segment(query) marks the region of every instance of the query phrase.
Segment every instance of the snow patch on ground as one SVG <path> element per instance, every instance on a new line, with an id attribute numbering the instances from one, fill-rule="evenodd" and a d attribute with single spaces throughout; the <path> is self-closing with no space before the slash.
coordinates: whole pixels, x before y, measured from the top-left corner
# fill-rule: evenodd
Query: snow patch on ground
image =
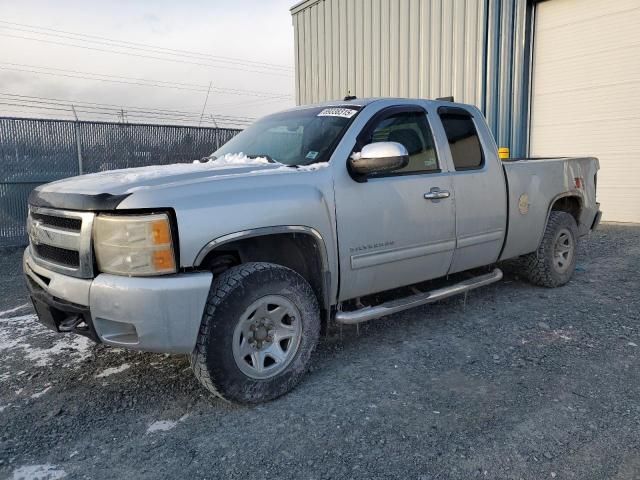
<path id="1" fill-rule="evenodd" d="M 27 314 L 25 315 L 18 316 L 12 317 L 4 317 L 0 318 L 0 322 L 4 323 L 8 323 L 15 324 L 20 322 L 24 322 L 26 320 L 36 320 L 36 315 L 34 314 Z"/>
<path id="2" fill-rule="evenodd" d="M 171 420 L 161 420 L 152 423 L 147 430 L 147 434 L 157 432 L 165 432 L 175 427 L 178 423 Z"/>
<path id="3" fill-rule="evenodd" d="M 38 322 L 35 314 L 29 314 L 20 316 L 0 318 L 0 353 L 6 358 L 13 358 L 20 357 L 39 367 L 43 367 L 62 364 L 66 366 L 80 363 L 91 356 L 93 342 L 85 337 L 73 334 L 59 334 L 48 329 Z M 4 379 L 8 376 L 17 376 L 16 372 L 2 372 L 2 367 L 0 363 L 0 378 Z M 65 362 L 58 362 L 62 358 Z"/>
<path id="4" fill-rule="evenodd" d="M 188 418 L 190 414 L 186 414 L 176 421 L 168 420 L 163 420 L 154 422 L 147 428 L 146 434 L 157 432 L 161 432 L 168 431 L 176 427 L 178 423 L 182 422 Z"/>
<path id="5" fill-rule="evenodd" d="M 11 406 L 11 404 L 7 404 L 9 405 L 0 406 L 0 413 L 1 413 L 7 408 L 10 406 Z"/>
<path id="6" fill-rule="evenodd" d="M 7 318 L 2 318 L 0 324 L 0 352 L 12 349 L 20 344 L 23 336 L 29 333 L 28 330 L 28 324 L 36 321 L 36 316 L 33 314 L 23 316 Z"/>
<path id="7" fill-rule="evenodd" d="M 30 305 L 27 303 L 4 311 L 0 311 L 0 318 L 1 318 L 8 314 L 17 312 L 18 311 L 24 309 Z"/>
<path id="8" fill-rule="evenodd" d="M 148 434 L 160 431 L 167 431 L 172 429 L 176 426 L 178 422 L 176 421 L 162 420 L 164 421 L 157 421 L 152 423 L 148 428 L 146 432 Z"/>
<path id="9" fill-rule="evenodd" d="M 73 334 L 63 335 L 49 348 L 45 348 L 31 347 L 31 351 L 25 356 L 29 360 L 34 361 L 37 366 L 44 367 L 52 364 L 55 357 L 59 355 L 68 355 L 69 360 L 76 363 L 83 361 L 91 356 L 91 348 L 94 344 L 91 340 L 83 336 Z"/>
<path id="10" fill-rule="evenodd" d="M 126 363 L 122 365 L 117 367 L 113 367 L 107 368 L 103 371 L 95 376 L 97 378 L 102 378 L 110 376 L 115 374 L 120 373 L 130 368 L 130 365 Z"/>
<path id="11" fill-rule="evenodd" d="M 41 465 L 35 465 L 19 467 L 13 471 L 12 480 L 57 480 L 66 477 L 67 473 L 63 470 L 56 466 L 51 464 L 43 464 Z"/>
<path id="12" fill-rule="evenodd" d="M 45 389 L 39 392 L 32 394 L 31 397 L 32 399 L 36 399 L 41 397 L 47 393 L 52 387 L 51 386 L 47 386 Z"/>

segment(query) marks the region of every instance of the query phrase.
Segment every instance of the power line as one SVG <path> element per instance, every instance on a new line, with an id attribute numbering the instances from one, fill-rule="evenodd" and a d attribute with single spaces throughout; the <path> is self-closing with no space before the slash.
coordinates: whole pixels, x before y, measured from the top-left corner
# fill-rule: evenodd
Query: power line
<path id="1" fill-rule="evenodd" d="M 0 20 L 0 23 L 7 25 L 12 25 L 13 27 L 0 27 L 1 28 L 37 34 L 55 36 L 80 41 L 91 42 L 101 44 L 109 44 L 112 46 L 117 46 L 173 55 L 201 57 L 208 58 L 218 61 L 232 63 L 239 65 L 274 68 L 292 71 L 293 67 L 288 65 L 265 62 L 254 61 L 232 57 L 215 55 L 204 53 L 180 49 L 176 49 L 135 42 L 119 40 L 101 36 L 74 32 L 8 21 Z M 28 30 L 17 28 L 14 27 L 25 27 Z M 56 32 L 54 34 L 47 32 Z"/>
<path id="2" fill-rule="evenodd" d="M 50 109 L 63 112 L 69 112 L 76 106 L 83 113 L 92 113 L 101 115 L 118 116 L 122 109 L 126 108 L 126 113 L 131 116 L 142 115 L 163 120 L 175 120 L 194 121 L 200 118 L 198 112 L 147 107 L 125 106 L 118 104 L 101 103 L 62 99 L 6 93 L 0 93 L 0 100 L 5 100 L 5 105 L 10 103 L 32 109 L 43 105 Z M 234 116 L 217 113 L 214 118 L 222 122 L 233 122 L 237 124 L 248 124 L 254 121 L 255 117 Z M 203 117 L 203 121 L 208 122 L 213 113 Z"/>
<path id="3" fill-rule="evenodd" d="M 108 74 L 95 73 L 49 67 L 7 62 L 0 62 L 0 65 L 9 65 L 7 66 L 0 66 L 0 70 L 6 70 L 73 78 L 131 85 L 174 89 L 201 92 L 206 92 L 208 89 L 205 85 L 180 82 L 171 82 L 162 80 L 150 79 L 145 79 Z M 271 92 L 248 90 L 220 87 L 212 87 L 212 90 L 224 94 L 273 98 L 294 98 L 290 95 Z"/>
<path id="4" fill-rule="evenodd" d="M 12 117 L 16 117 L 20 116 L 25 118 L 36 119 L 43 118 L 41 119 L 60 120 L 73 120 L 73 115 L 68 113 L 65 114 L 64 112 L 57 113 L 39 112 L 35 116 L 33 110 L 27 109 L 14 108 L 10 110 L 3 109 L 1 113 L 0 118 Z M 25 113 L 30 116 L 24 116 Z"/>
<path id="5" fill-rule="evenodd" d="M 86 114 L 90 116 L 97 116 L 115 118 L 122 122 L 126 122 L 127 118 L 136 118 L 164 122 L 169 122 L 173 123 L 178 122 L 194 124 L 198 120 L 191 118 L 159 116 L 136 113 L 132 113 L 125 110 L 104 112 L 92 110 L 87 110 L 80 108 L 75 108 L 76 112 Z M 59 112 L 68 114 L 70 112 L 69 108 L 61 108 L 12 102 L 0 102 L 0 105 L 15 107 L 25 108 L 32 112 L 37 109 L 40 116 L 40 110 Z M 221 123 L 226 126 L 230 125 L 246 127 L 250 124 L 243 121 L 227 119 L 219 119 Z M 202 120 L 208 124 L 215 123 L 208 120 Z"/>
<path id="6" fill-rule="evenodd" d="M 170 62 L 217 68 L 224 68 L 228 70 L 233 70 L 270 75 L 290 77 L 294 75 L 291 73 L 283 73 L 272 70 L 257 70 L 247 69 L 231 66 L 224 66 L 208 63 L 204 63 L 182 60 L 171 58 L 166 58 L 149 55 L 139 54 L 106 49 L 102 48 L 79 45 L 61 42 L 45 39 L 41 39 L 5 33 L 0 32 L 1 36 L 16 38 L 50 44 L 54 45 L 65 46 L 103 52 L 149 59 L 169 61 Z"/>
<path id="7" fill-rule="evenodd" d="M 197 112 L 180 110 L 152 108 L 153 107 L 124 106 L 120 104 L 116 104 L 93 102 L 47 97 L 23 95 L 17 94 L 0 92 L 0 96 L 8 97 L 16 101 L 21 101 L 33 103 L 39 103 L 51 105 L 57 105 L 68 106 L 72 105 L 81 106 L 84 108 L 93 108 L 105 110 L 119 110 L 124 107 L 130 112 L 151 113 L 162 115 L 164 114 L 176 116 L 183 116 L 195 118 L 201 117 Z M 221 114 L 216 114 L 216 117 L 223 119 L 242 120 L 249 122 L 255 121 L 256 117 L 236 116 Z"/>
<path id="8" fill-rule="evenodd" d="M 75 70 L 63 69 L 55 67 L 32 65 L 10 62 L 0 62 L 0 64 L 5 65 L 51 70 L 88 75 L 90 75 L 120 79 L 149 82 L 186 87 L 199 87 L 206 90 L 207 85 L 184 82 L 177 82 L 153 79 L 143 79 L 118 75 L 98 73 L 86 72 Z M 214 87 L 215 89 L 220 90 L 240 92 L 245 93 L 257 93 L 269 96 L 284 96 L 289 94 L 249 90 L 231 89 L 220 87 Z"/>
<path id="9" fill-rule="evenodd" d="M 233 102 L 215 103 L 210 103 L 211 106 L 220 107 L 227 107 L 231 106 L 236 107 L 240 107 L 251 106 L 249 107 L 259 106 L 278 101 L 282 102 L 287 101 L 293 102 L 293 98 L 286 99 L 274 98 L 269 99 L 262 99 L 242 101 Z"/>
<path id="10" fill-rule="evenodd" d="M 58 112 L 54 113 L 46 112 L 34 112 L 30 109 L 17 108 L 2 110 L 0 118 L 13 117 L 27 119 L 36 119 L 72 121 L 75 119 L 70 112 Z M 168 121 L 157 121 L 151 118 L 141 118 L 130 123 L 144 123 L 156 125 L 192 126 L 196 126 L 191 122 L 187 122 L 178 120 Z M 223 128 L 244 129 L 248 125 L 243 125 L 227 123 L 216 125 L 209 121 L 203 128 Z M 80 121 L 97 121 L 117 123 L 110 118 L 84 119 Z"/>
<path id="11" fill-rule="evenodd" d="M 78 113 L 84 113 L 92 115 L 114 117 L 118 118 L 121 111 L 124 111 L 128 117 L 145 119 L 178 122 L 194 122 L 198 120 L 191 117 L 181 116 L 168 116 L 156 115 L 152 113 L 132 113 L 123 109 L 112 109 L 108 111 L 100 111 L 100 109 L 87 109 L 87 107 L 80 107 L 76 108 L 72 105 L 50 105 L 34 104 L 23 101 L 15 101 L 4 99 L 0 99 L 0 105 L 32 109 L 69 113 L 74 111 Z M 233 125 L 246 127 L 250 122 L 243 120 L 236 120 L 232 118 L 223 118 L 217 117 L 220 121 L 226 125 Z M 206 119 L 202 119 L 208 123 L 213 123 Z"/>

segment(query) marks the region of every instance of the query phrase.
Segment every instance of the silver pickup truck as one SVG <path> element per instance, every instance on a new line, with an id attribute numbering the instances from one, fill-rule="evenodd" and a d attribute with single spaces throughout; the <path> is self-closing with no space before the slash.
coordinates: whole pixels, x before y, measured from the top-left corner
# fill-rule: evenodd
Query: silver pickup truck
<path id="1" fill-rule="evenodd" d="M 501 280 L 502 273 L 495 263 L 516 257 L 524 275 L 537 286 L 556 287 L 568 282 L 575 268 L 577 240 L 596 227 L 601 216 L 595 194 L 598 162 L 595 158 L 500 159 L 493 138 L 481 112 L 472 106 L 445 101 L 398 99 L 351 100 L 297 108 L 263 117 L 209 157 L 193 163 L 104 172 L 67 179 L 36 188 L 30 196 L 28 226 L 30 243 L 24 254 L 24 271 L 39 320 L 56 331 L 82 334 L 104 344 L 147 351 L 189 354 L 196 377 L 209 391 L 233 402 L 252 403 L 270 400 L 292 389 L 302 378 L 323 326 L 330 322 L 350 324 L 371 320 Z"/>

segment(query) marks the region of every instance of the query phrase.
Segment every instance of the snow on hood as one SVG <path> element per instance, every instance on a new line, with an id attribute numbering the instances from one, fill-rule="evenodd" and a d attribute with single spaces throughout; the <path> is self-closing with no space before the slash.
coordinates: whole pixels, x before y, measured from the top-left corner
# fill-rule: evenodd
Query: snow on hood
<path id="1" fill-rule="evenodd" d="M 215 168 L 229 166 L 245 165 L 266 164 L 271 162 L 265 157 L 248 157 L 243 152 L 233 153 L 226 154 L 219 158 L 212 156 L 208 157 L 207 163 L 200 160 L 194 160 L 194 164 L 202 163 L 209 164 L 215 164 Z"/>
<path id="2" fill-rule="evenodd" d="M 272 163 L 265 157 L 250 158 L 241 153 L 223 155 L 219 158 L 211 157 L 189 163 L 183 163 L 164 165 L 155 165 L 144 167 L 106 171 L 57 181 L 38 188 L 48 192 L 92 194 L 102 193 L 121 194 L 177 183 L 185 184 L 202 181 L 216 177 L 257 175 L 271 172 L 275 173 L 317 170 L 328 165 L 327 163 L 296 167 L 291 167 L 277 163 Z"/>
<path id="3" fill-rule="evenodd" d="M 123 170 L 109 171 L 97 173 L 96 175 L 109 175 L 114 179 L 118 179 L 123 183 L 131 183 L 161 177 L 213 170 L 222 168 L 252 166 L 265 165 L 270 163 L 268 159 L 263 157 L 259 157 L 251 158 L 240 152 L 241 153 L 227 154 L 219 158 L 209 157 L 207 161 L 195 160 L 190 164 L 186 163 L 169 164 L 169 165 L 150 167 L 142 167 Z M 119 178 L 114 176 L 119 174 Z"/>

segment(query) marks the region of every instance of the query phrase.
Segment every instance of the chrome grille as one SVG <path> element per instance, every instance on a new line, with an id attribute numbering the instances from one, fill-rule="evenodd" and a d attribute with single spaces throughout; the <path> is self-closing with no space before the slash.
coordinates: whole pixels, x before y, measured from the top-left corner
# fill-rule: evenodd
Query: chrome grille
<path id="1" fill-rule="evenodd" d="M 91 247 L 91 233 L 94 214 L 89 212 L 78 212 L 36 207 L 30 207 L 27 225 L 30 249 L 36 263 L 59 273 L 82 278 L 91 278 L 93 274 L 93 257 Z"/>

